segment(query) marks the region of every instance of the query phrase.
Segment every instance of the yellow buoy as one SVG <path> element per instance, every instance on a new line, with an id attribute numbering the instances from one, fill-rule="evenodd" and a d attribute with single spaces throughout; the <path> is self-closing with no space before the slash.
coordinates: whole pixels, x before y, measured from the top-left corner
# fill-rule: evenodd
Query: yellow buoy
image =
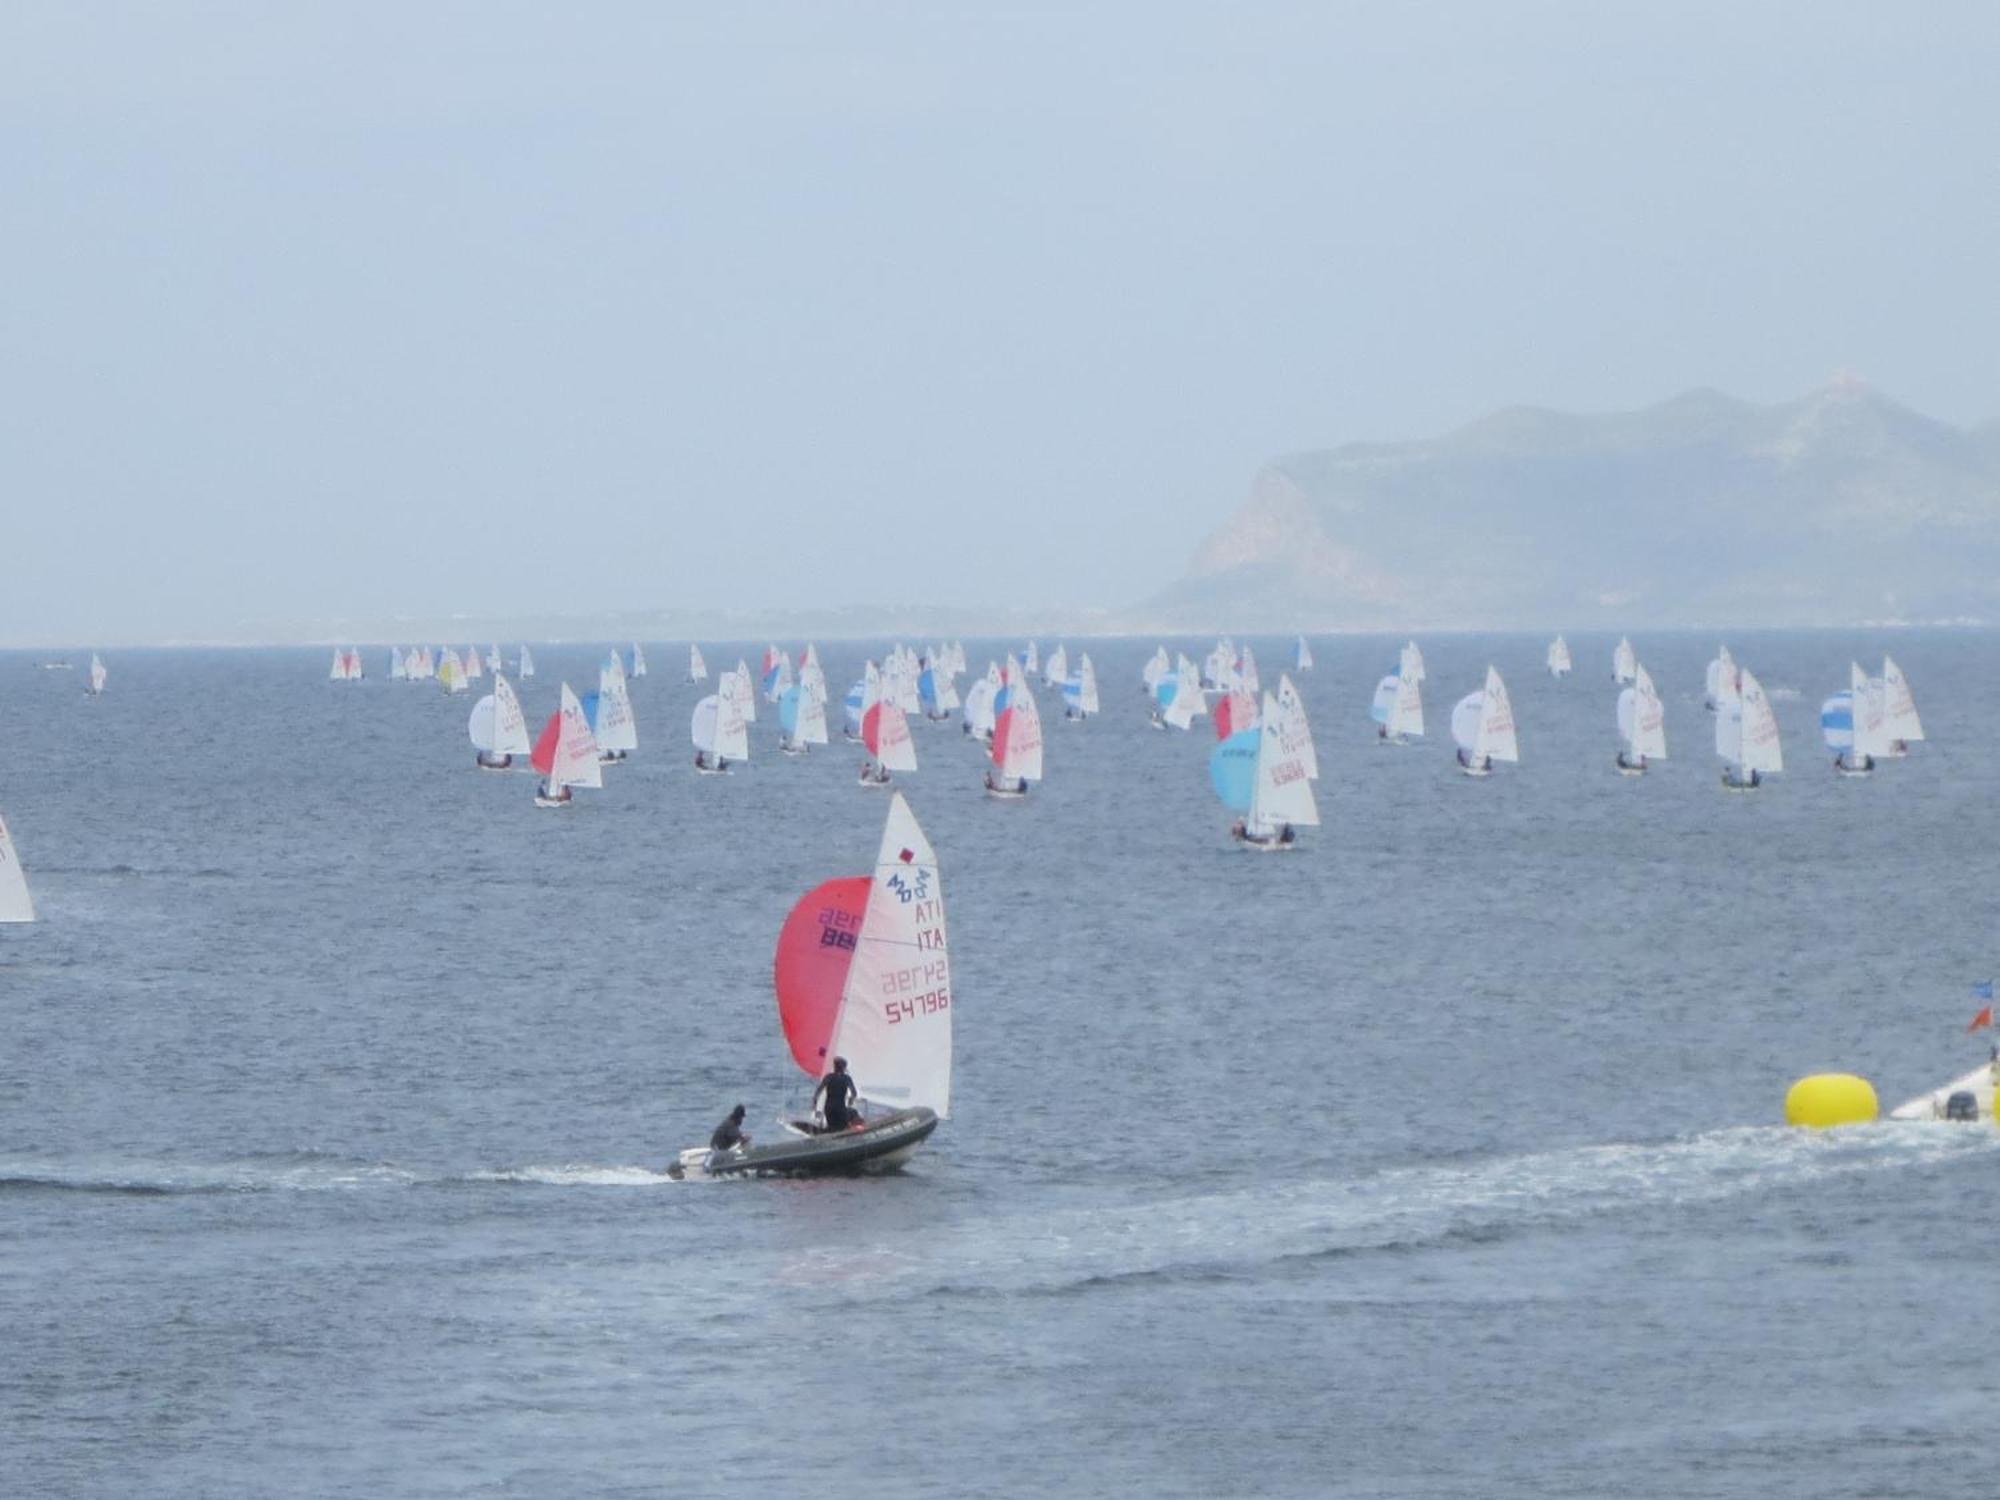
<path id="1" fill-rule="evenodd" d="M 1792 1085 L 1785 1099 L 1785 1118 L 1790 1125 L 1820 1128 L 1875 1121 L 1880 1113 L 1875 1090 L 1866 1079 L 1850 1074 L 1818 1074 L 1802 1078 Z"/>

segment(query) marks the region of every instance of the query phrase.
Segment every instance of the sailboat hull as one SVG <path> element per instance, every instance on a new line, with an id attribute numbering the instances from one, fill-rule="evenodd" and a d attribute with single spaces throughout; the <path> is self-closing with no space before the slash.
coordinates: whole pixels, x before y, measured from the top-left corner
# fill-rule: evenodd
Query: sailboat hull
<path id="1" fill-rule="evenodd" d="M 684 1153 L 669 1175 L 703 1175 L 708 1177 L 862 1175 L 898 1171 L 938 1127 L 938 1116 L 928 1108 L 920 1107 L 896 1112 L 869 1122 L 863 1129 L 826 1134 L 793 1135 L 777 1142 L 728 1153 L 712 1153 L 697 1149 Z"/>

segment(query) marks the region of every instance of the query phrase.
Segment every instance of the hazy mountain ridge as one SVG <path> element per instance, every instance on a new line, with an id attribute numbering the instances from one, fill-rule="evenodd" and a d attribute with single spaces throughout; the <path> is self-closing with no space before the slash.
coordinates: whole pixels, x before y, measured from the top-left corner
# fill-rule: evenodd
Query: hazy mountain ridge
<path id="1" fill-rule="evenodd" d="M 1919 414 L 1848 378 L 1792 402 L 1765 407 L 1698 389 L 1637 412 L 1575 414 L 1530 407 L 1507 408 L 1430 441 L 1360 444 L 1282 457 L 1259 474 L 1239 510 L 1200 546 L 1186 575 L 1138 611 L 1148 625 L 1191 628 L 1302 629 L 1835 625 L 1867 620 L 1984 620 L 2000 617 L 2000 420 L 1964 430 Z"/>

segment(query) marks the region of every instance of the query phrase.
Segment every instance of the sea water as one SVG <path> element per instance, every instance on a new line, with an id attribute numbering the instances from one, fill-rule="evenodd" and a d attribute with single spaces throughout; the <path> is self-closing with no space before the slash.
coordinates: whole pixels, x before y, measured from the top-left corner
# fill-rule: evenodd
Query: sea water
<path id="1" fill-rule="evenodd" d="M 686 728 L 699 690 L 666 665 L 631 685 L 642 748 L 564 812 L 535 809 L 533 776 L 475 771 L 463 697 L 426 683 L 325 681 L 325 652 L 114 652 L 103 698 L 27 654 L 0 655 L 0 797 L 44 920 L 0 931 L 0 1486 L 19 1496 L 397 1495 L 1837 1496 L 1970 1492 L 1991 1474 L 1999 1140 L 1990 1129 L 1879 1125 L 1812 1135 L 1778 1124 L 1788 1083 L 1823 1068 L 1864 1072 L 1890 1105 L 1977 1062 L 1969 986 L 1996 968 L 1992 634 L 1898 631 L 1733 635 L 1727 643 L 1773 692 L 1788 770 L 1752 796 L 1722 793 L 1701 691 L 1711 637 L 1634 638 L 1665 699 L 1670 757 L 1637 780 L 1616 776 L 1611 639 L 1575 636 L 1576 673 L 1551 681 L 1539 637 L 1425 637 L 1427 741 L 1378 746 L 1366 706 L 1399 641 L 1320 637 L 1301 687 L 1319 744 L 1321 826 L 1274 858 L 1234 851 L 1205 775 L 1213 730 L 1153 731 L 1137 674 L 1156 641 L 1091 642 L 1105 712 L 1077 726 L 1042 689 L 1048 779 L 1020 804 L 984 798 L 979 751 L 956 726 L 913 725 L 921 769 L 899 779 L 943 867 L 956 995 L 954 1114 L 902 1176 L 860 1181 L 672 1183 L 660 1169 L 741 1100 L 761 1134 L 807 1096 L 777 1030 L 770 953 L 789 904 L 822 878 L 868 871 L 887 801 L 854 783 L 858 746 L 782 758 L 768 705 L 737 775 L 696 778 Z M 1818 700 L 1889 649 L 1907 672 L 1932 739 L 1864 781 L 1833 777 L 1817 736 Z M 1455 771 L 1448 714 L 1492 662 L 1510 685 L 1523 759 L 1478 782 Z M 564 679 L 590 686 L 600 647 L 540 647 L 522 698 L 538 727 Z M 821 642 L 836 704 L 875 645 Z M 1290 642 L 1254 641 L 1270 686 Z M 703 642 L 718 666 L 757 648 Z M 974 674 L 1003 647 L 969 642 Z"/>

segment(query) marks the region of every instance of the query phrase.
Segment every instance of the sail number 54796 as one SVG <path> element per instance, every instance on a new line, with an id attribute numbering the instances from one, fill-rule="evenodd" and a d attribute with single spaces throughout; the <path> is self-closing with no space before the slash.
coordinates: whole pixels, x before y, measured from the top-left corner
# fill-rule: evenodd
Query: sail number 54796
<path id="1" fill-rule="evenodd" d="M 940 1013 L 950 1007 L 949 990 L 935 989 L 920 995 L 888 999 L 883 1004 L 885 1016 L 889 1024 L 893 1025 L 925 1015 Z"/>

